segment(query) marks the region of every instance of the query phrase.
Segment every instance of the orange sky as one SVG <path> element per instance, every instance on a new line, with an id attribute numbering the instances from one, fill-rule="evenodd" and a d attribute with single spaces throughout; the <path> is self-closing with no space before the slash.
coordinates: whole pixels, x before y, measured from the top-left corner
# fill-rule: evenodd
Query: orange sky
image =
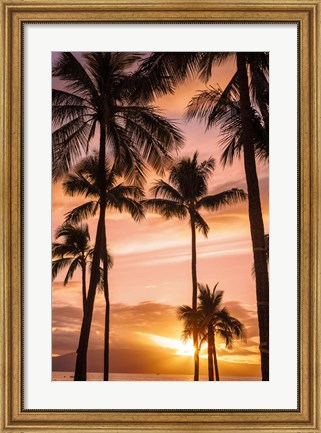
<path id="1" fill-rule="evenodd" d="M 132 221 L 128 214 L 107 214 L 107 233 L 110 249 L 114 257 L 114 266 L 109 275 L 111 308 L 111 332 L 110 339 L 111 349 L 148 349 L 161 355 L 166 352 L 181 357 L 168 339 L 179 340 L 183 328 L 176 316 L 176 307 L 182 304 L 191 304 L 192 291 L 190 253 L 190 228 L 187 221 L 166 220 L 155 214 L 146 214 L 146 220 L 139 224 Z M 255 283 L 251 275 L 252 257 L 247 207 L 247 202 L 225 208 L 218 212 L 201 212 L 211 229 L 208 238 L 197 235 L 197 263 L 198 281 L 213 287 L 219 280 L 219 288 L 224 290 L 224 301 L 232 314 L 245 324 L 247 335 L 246 342 L 236 342 L 232 351 L 225 349 L 221 343 L 218 349 L 220 365 L 224 366 L 226 375 L 259 375 L 258 336 L 256 309 Z M 170 119 L 175 119 L 185 134 L 186 143 L 179 155 L 191 156 L 197 149 L 200 161 L 214 155 L 216 162 L 216 170 L 210 181 L 209 193 L 215 193 L 234 187 L 246 189 L 242 159 L 235 162 L 233 166 L 223 169 L 219 162 L 220 150 L 217 144 L 219 130 L 213 129 L 205 133 L 205 125 L 194 122 L 186 123 L 182 117 L 186 104 L 196 91 L 205 87 L 200 82 L 190 82 L 177 89 L 176 94 L 160 98 L 155 103 Z M 73 281 L 65 288 L 62 283 L 65 273 L 61 273 L 53 284 L 52 298 L 53 314 L 53 356 L 75 352 L 78 343 L 82 312 L 80 274 L 76 273 Z M 81 197 L 72 198 L 63 196 L 60 183 L 55 183 L 52 190 L 52 223 L 53 233 L 63 221 L 66 212 L 84 201 Z M 103 345 L 104 302 L 102 294 L 97 293 L 89 350 L 101 349 Z M 258 163 L 258 170 L 265 227 L 268 234 L 268 202 L 269 180 L 268 165 Z M 225 66 L 214 69 L 211 84 L 219 84 L 223 89 L 236 66 L 231 62 Z M 92 242 L 95 234 L 96 219 L 89 222 Z M 154 180 L 151 172 L 149 181 Z M 146 367 L 149 361 L 145 359 Z"/>

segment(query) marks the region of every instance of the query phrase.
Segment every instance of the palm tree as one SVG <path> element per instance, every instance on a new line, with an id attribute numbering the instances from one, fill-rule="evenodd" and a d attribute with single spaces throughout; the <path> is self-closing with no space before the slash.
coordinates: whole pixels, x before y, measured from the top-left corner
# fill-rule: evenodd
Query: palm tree
<path id="1" fill-rule="evenodd" d="M 226 307 L 222 308 L 221 305 L 224 292 L 220 290 L 217 290 L 218 282 L 214 287 L 213 291 L 211 291 L 208 285 L 198 284 L 199 296 L 198 294 L 199 304 L 198 311 L 202 318 L 201 322 L 203 331 L 203 338 L 207 339 L 208 347 L 208 372 L 210 381 L 214 380 L 213 364 L 215 369 L 215 375 L 217 382 L 219 379 L 219 374 L 217 357 L 215 340 L 216 336 L 222 337 L 225 341 L 226 347 L 232 348 L 233 338 L 244 338 L 244 327 L 240 321 L 230 315 Z"/>
<path id="2" fill-rule="evenodd" d="M 215 168 L 215 161 L 212 157 L 202 162 L 198 162 L 198 154 L 196 151 L 192 158 L 183 158 L 176 164 L 172 166 L 169 176 L 169 183 L 162 180 L 156 180 L 150 191 L 154 194 L 154 198 L 143 201 L 147 209 L 158 212 L 167 219 L 175 217 L 182 219 L 189 218 L 191 229 L 191 233 L 192 281 L 192 307 L 193 311 L 197 311 L 197 292 L 196 241 L 196 230 L 200 231 L 206 238 L 210 228 L 199 212 L 202 209 L 213 211 L 219 210 L 222 207 L 245 199 L 246 195 L 242 190 L 235 188 L 218 193 L 214 195 L 207 195 L 208 191 L 208 181 Z M 199 365 L 197 344 L 197 329 L 195 328 L 193 336 L 193 341 L 195 354 L 194 365 L 194 380 L 198 380 L 199 372 Z"/>
<path id="3" fill-rule="evenodd" d="M 87 224 L 75 225 L 65 223 L 57 229 L 55 237 L 57 239 L 63 237 L 63 242 L 59 243 L 56 242 L 52 244 L 52 279 L 54 280 L 57 276 L 58 272 L 69 266 L 64 281 L 64 285 L 68 284 L 69 280 L 73 278 L 73 275 L 77 268 L 80 268 L 82 273 L 82 293 L 83 315 L 85 311 L 86 295 L 86 272 L 87 260 L 90 254 L 91 250 L 89 229 Z"/>
<path id="4" fill-rule="evenodd" d="M 204 329 L 203 324 L 203 318 L 198 308 L 195 311 L 192 307 L 185 305 L 181 305 L 177 310 L 178 319 L 184 322 L 184 326 L 182 334 L 182 339 L 185 343 L 189 338 L 193 338 L 194 354 L 194 381 L 199 379 L 199 355 L 202 345 L 206 341 L 203 337 L 203 333 Z M 195 369 L 197 372 L 197 379 L 195 377 Z M 197 343 L 194 339 L 196 333 Z"/>
<path id="5" fill-rule="evenodd" d="M 200 302 L 195 312 L 191 307 L 184 305 L 179 307 L 177 311 L 179 320 L 184 321 L 184 326 L 182 336 L 184 342 L 193 335 L 193 331 L 196 327 L 198 331 L 198 354 L 202 345 L 206 340 L 208 345 L 208 373 L 209 381 L 214 381 L 214 367 L 216 380 L 219 380 L 219 375 L 215 341 L 216 334 L 225 340 L 226 347 L 232 348 L 233 338 L 245 338 L 244 328 L 240 321 L 230 315 L 226 307 L 222 308 L 221 304 L 224 291 L 217 291 L 218 282 L 211 293 L 208 285 L 198 284 L 199 293 L 198 298 Z"/>
<path id="6" fill-rule="evenodd" d="M 54 129 L 52 140 L 53 178 L 58 179 L 68 172 L 79 158 L 88 152 L 94 137 L 99 137 L 99 170 L 101 174 L 99 179 L 101 194 L 92 267 L 84 318 L 82 324 L 76 363 L 75 380 L 86 380 L 86 361 L 96 288 L 99 280 L 99 267 L 104 249 L 106 200 L 106 181 L 104 170 L 107 148 L 112 155 L 115 167 L 122 169 L 127 179 L 139 183 L 143 183 L 146 162 L 161 174 L 173 151 L 183 144 L 183 138 L 176 126 L 157 113 L 154 107 L 147 105 L 142 105 L 134 91 L 135 76 L 130 71 L 141 57 L 140 54 L 119 52 L 109 53 L 86 53 L 79 58 L 71 53 L 66 52 L 61 54 L 53 69 L 53 76 L 61 79 L 65 90 L 54 89 L 52 97 L 52 114 Z"/>
<path id="7" fill-rule="evenodd" d="M 58 227 L 55 237 L 56 239 L 63 238 L 63 241 L 59 243 L 55 241 L 52 245 L 52 280 L 56 278 L 58 273 L 68 266 L 68 269 L 64 281 L 64 285 L 67 285 L 69 281 L 73 278 L 74 272 L 79 268 L 81 269 L 82 279 L 82 295 L 83 315 L 85 311 L 86 297 L 87 292 L 86 285 L 86 279 L 87 265 L 91 266 L 92 262 L 93 247 L 90 243 L 90 236 L 88 226 L 88 224 L 74 224 L 65 222 L 62 226 Z M 99 288 L 103 289 L 103 270 L 100 268 L 100 275 Z M 110 253 L 108 251 L 108 262 L 109 270 L 113 265 L 113 259 Z"/>
<path id="8" fill-rule="evenodd" d="M 68 195 L 82 195 L 90 200 L 70 211 L 66 216 L 66 222 L 77 223 L 82 220 L 95 215 L 101 206 L 101 199 L 102 195 L 100 177 L 99 156 L 96 154 L 83 159 L 75 168 L 74 173 L 68 175 L 63 184 L 64 192 Z M 106 190 L 104 192 L 107 214 L 109 210 L 125 211 L 129 213 L 135 221 L 140 222 L 144 217 L 142 205 L 139 201 L 144 197 L 144 192 L 142 188 L 134 185 L 126 185 L 123 183 L 117 183 L 119 172 L 114 166 L 112 167 L 106 159 L 104 169 Z M 104 293 L 106 305 L 105 322 L 104 365 L 104 380 L 108 380 L 109 366 L 109 333 L 110 307 L 108 281 L 108 258 L 106 229 L 103 234 L 104 234 L 101 253 L 103 264 L 104 275 L 103 279 L 104 283 Z"/>
<path id="9" fill-rule="evenodd" d="M 240 119 L 242 131 L 242 147 L 248 194 L 250 227 L 256 279 L 256 291 L 259 326 L 261 359 L 262 380 L 269 381 L 269 280 L 265 253 L 264 228 L 258 180 L 256 166 L 256 158 L 255 133 L 253 123 L 253 104 L 257 106 L 257 110 L 261 115 L 262 120 L 268 135 L 269 125 L 268 100 L 269 96 L 267 79 L 269 60 L 267 53 L 248 53 L 244 52 L 234 53 L 173 53 L 154 53 L 141 64 L 139 72 L 144 76 L 146 93 L 141 92 L 146 101 L 152 96 L 161 95 L 169 92 L 173 93 L 176 85 L 190 76 L 198 74 L 206 83 L 212 75 L 213 65 L 219 65 L 230 58 L 236 61 L 237 70 L 230 83 L 237 82 L 239 90 L 239 99 Z M 169 77 L 165 83 L 161 81 L 163 76 Z M 249 84 L 248 72 L 252 78 Z M 250 92 L 252 97 L 252 105 L 251 103 Z"/>

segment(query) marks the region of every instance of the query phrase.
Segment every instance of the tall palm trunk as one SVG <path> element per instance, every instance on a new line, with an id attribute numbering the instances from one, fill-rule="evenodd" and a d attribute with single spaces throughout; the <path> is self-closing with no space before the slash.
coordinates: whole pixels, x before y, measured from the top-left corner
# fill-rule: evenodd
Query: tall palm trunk
<path id="1" fill-rule="evenodd" d="M 215 375 L 215 379 L 216 381 L 220 381 L 219 375 L 218 364 L 216 349 L 215 338 L 215 333 L 213 333 L 213 353 L 214 361 Z"/>
<path id="2" fill-rule="evenodd" d="M 108 275 L 108 262 L 107 247 L 106 228 L 104 228 L 104 238 L 102 247 L 103 249 L 103 261 L 104 283 L 104 289 L 105 305 L 106 303 L 105 310 L 105 324 L 104 345 L 104 381 L 109 381 L 109 342 L 110 320 L 110 303 L 109 298 Z"/>
<path id="3" fill-rule="evenodd" d="M 82 275 L 82 294 L 83 312 L 83 316 L 85 315 L 86 297 L 86 261 L 84 256 L 83 254 L 81 259 Z"/>
<path id="4" fill-rule="evenodd" d="M 190 211 L 190 219 L 192 239 L 192 258 L 191 262 L 192 268 L 192 308 L 195 313 L 197 310 L 197 282 L 196 259 L 196 232 L 195 225 L 194 216 L 192 211 Z M 194 381 L 199 381 L 199 361 L 198 338 L 198 331 L 196 327 L 194 327 L 193 332 L 194 359 Z"/>
<path id="5" fill-rule="evenodd" d="M 214 377 L 213 360 L 213 343 L 214 337 L 212 324 L 209 324 L 208 327 L 208 373 L 209 381 L 214 381 Z"/>
<path id="6" fill-rule="evenodd" d="M 106 199 L 106 180 L 104 175 L 105 171 L 105 167 L 106 151 L 105 147 L 106 135 L 106 129 L 104 124 L 101 124 L 100 131 L 99 165 L 101 195 L 100 200 L 100 209 L 93 255 L 92 266 L 84 317 L 82 323 L 81 331 L 77 353 L 74 381 L 86 381 L 87 359 L 87 355 L 90 331 L 93 313 L 94 302 L 96 293 L 96 288 L 99 280 L 100 266 L 100 261 L 102 257 L 102 246 L 104 237 L 105 221 Z"/>
<path id="7" fill-rule="evenodd" d="M 264 237 L 264 229 L 261 206 L 258 180 L 257 176 L 253 138 L 253 132 L 251 118 L 251 110 L 245 53 L 237 53 L 237 66 L 240 94 L 240 110 L 242 127 L 244 154 L 244 163 L 248 192 L 249 214 L 250 226 L 254 259 L 254 263 L 256 283 L 256 289 L 260 342 L 261 362 L 262 380 L 265 381 L 269 380 L 269 284 Z"/>

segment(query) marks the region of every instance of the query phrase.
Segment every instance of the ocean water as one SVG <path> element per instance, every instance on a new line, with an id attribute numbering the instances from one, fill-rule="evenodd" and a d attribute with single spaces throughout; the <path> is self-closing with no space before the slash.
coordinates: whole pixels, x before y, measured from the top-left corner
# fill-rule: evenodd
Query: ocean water
<path id="1" fill-rule="evenodd" d="M 109 378 L 110 381 L 193 381 L 193 375 L 184 375 L 156 374 L 142 374 L 120 373 L 110 373 Z M 62 372 L 52 371 L 52 381 L 73 381 L 73 372 Z M 222 381 L 261 381 L 261 377 L 247 376 L 248 377 L 240 376 L 223 376 L 219 378 Z M 92 373 L 88 372 L 87 375 L 87 380 L 92 381 L 103 381 L 103 373 Z M 200 375 L 200 381 L 207 381 L 208 379 L 207 375 Z"/>

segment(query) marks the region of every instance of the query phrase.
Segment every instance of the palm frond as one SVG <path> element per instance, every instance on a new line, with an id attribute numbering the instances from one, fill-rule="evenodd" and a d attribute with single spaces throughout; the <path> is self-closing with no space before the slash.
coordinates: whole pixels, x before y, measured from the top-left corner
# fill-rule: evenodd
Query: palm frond
<path id="1" fill-rule="evenodd" d="M 134 143 L 133 143 L 131 134 L 127 131 L 126 126 L 120 125 L 113 121 L 109 126 L 108 142 L 112 150 L 114 157 L 114 166 L 125 178 L 129 183 L 133 183 L 141 187 L 146 181 L 146 174 L 147 168 L 138 149 Z"/>
<path id="2" fill-rule="evenodd" d="M 200 56 L 200 53 L 184 52 L 158 52 L 153 53 L 142 62 L 135 76 L 136 82 L 134 85 L 135 90 L 134 95 L 142 101 L 147 102 L 152 100 L 159 96 L 169 93 L 173 94 L 176 86 L 183 81 L 196 75 L 197 71 L 197 61 Z"/>
<path id="3" fill-rule="evenodd" d="M 257 113 L 254 109 L 252 112 L 252 126 L 253 130 L 255 151 L 257 159 L 261 161 L 269 161 L 269 128 L 268 121 L 269 117 L 268 114 L 264 114 L 266 118 L 263 125 L 261 116 Z"/>
<path id="4" fill-rule="evenodd" d="M 76 224 L 83 220 L 87 219 L 94 216 L 97 210 L 97 206 L 99 202 L 95 201 L 90 201 L 79 206 L 70 211 L 65 214 L 65 221 L 71 223 Z"/>
<path id="5" fill-rule="evenodd" d="M 87 101 L 82 98 L 70 93 L 60 90 L 52 89 L 52 119 L 54 128 L 58 127 L 58 126 L 75 119 L 76 118 L 85 119 L 89 116 L 93 116 L 94 114 L 92 110 Z"/>
<path id="6" fill-rule="evenodd" d="M 155 181 L 150 189 L 150 191 L 154 196 L 156 198 L 160 195 L 162 198 L 174 201 L 174 202 L 181 203 L 183 202 L 183 198 L 177 190 L 169 184 L 161 179 Z"/>
<path id="7" fill-rule="evenodd" d="M 79 169 L 80 168 L 76 169 L 75 173 L 69 174 L 66 179 L 63 183 L 63 189 L 64 193 L 72 197 L 76 195 L 83 195 L 86 197 L 99 197 L 99 192 L 98 185 L 87 180 L 85 176 L 81 173 Z"/>
<path id="8" fill-rule="evenodd" d="M 184 205 L 179 204 L 169 200 L 157 198 L 144 200 L 143 199 L 142 203 L 145 208 L 150 211 L 158 213 L 167 219 L 170 219 L 176 217 L 180 219 L 186 218 L 187 214 L 187 210 Z"/>
<path id="9" fill-rule="evenodd" d="M 213 66 L 219 66 L 229 57 L 234 53 L 226 52 L 207 52 L 209 53 L 205 53 L 200 57 L 199 62 L 199 73 L 200 79 L 206 82 L 209 80 L 212 74 L 212 70 Z"/>
<path id="10" fill-rule="evenodd" d="M 67 107 L 71 106 L 78 107 L 87 107 L 90 102 L 86 99 L 76 94 L 72 93 L 59 89 L 52 89 L 52 105 L 58 106 L 62 106 L 66 105 Z"/>
<path id="11" fill-rule="evenodd" d="M 65 277 L 64 281 L 64 285 L 67 285 L 69 281 L 73 278 L 74 273 L 79 265 L 80 267 L 81 265 L 81 263 L 79 257 L 77 257 L 71 262 L 68 270 Z"/>
<path id="12" fill-rule="evenodd" d="M 240 158 L 243 149 L 240 135 L 239 131 L 234 134 L 230 134 L 231 130 L 226 134 L 223 132 L 221 138 L 218 143 L 223 149 L 221 156 L 221 162 L 224 168 L 227 165 L 231 165 L 235 160 Z"/>
<path id="13" fill-rule="evenodd" d="M 208 224 L 206 222 L 202 217 L 196 210 L 193 214 L 193 218 L 195 225 L 196 229 L 199 231 L 206 237 L 208 236 L 209 228 Z"/>
<path id="14" fill-rule="evenodd" d="M 187 121 L 189 121 L 195 118 L 202 122 L 208 123 L 208 120 L 211 115 L 213 111 L 213 108 L 219 99 L 221 95 L 221 88 L 216 89 L 211 86 L 205 90 L 197 92 L 192 98 L 189 102 L 185 110 L 185 117 Z"/>
<path id="15" fill-rule="evenodd" d="M 181 148 L 184 142 L 184 138 L 181 132 L 174 122 L 169 120 L 157 113 L 155 107 L 146 107 L 137 106 L 133 107 L 125 107 L 119 108 L 119 116 L 121 114 L 126 124 L 127 133 L 130 137 L 133 143 L 137 143 L 136 147 L 139 151 L 142 157 L 157 173 L 161 174 L 171 158 L 173 152 Z"/>
<path id="16" fill-rule="evenodd" d="M 207 181 L 209 178 L 213 173 L 215 169 L 215 160 L 213 157 L 209 157 L 209 158 L 200 163 L 199 162 L 198 171 L 200 176 L 201 176 Z M 197 159 L 198 153 L 196 152 L 194 154 L 195 162 L 197 165 Z"/>
<path id="17" fill-rule="evenodd" d="M 55 258 L 62 258 L 65 256 L 69 256 L 75 254 L 76 249 L 74 244 L 67 244 L 61 243 L 63 244 L 57 243 L 53 243 L 52 246 L 52 257 Z"/>
<path id="18" fill-rule="evenodd" d="M 92 117 L 85 121 L 81 118 L 77 117 L 53 132 L 52 137 L 52 174 L 55 181 L 67 173 L 76 162 L 78 158 L 84 154 L 87 148 L 88 139 L 91 131 Z"/>
<path id="19" fill-rule="evenodd" d="M 142 200 L 145 196 L 145 194 L 144 189 L 135 185 L 126 185 L 122 183 L 120 183 L 113 188 L 108 190 L 108 194 L 110 194 L 114 196 L 115 197 L 125 197 L 132 198 L 138 200 Z"/>
<path id="20" fill-rule="evenodd" d="M 100 266 L 99 269 L 99 279 L 97 284 L 97 288 L 98 292 L 103 293 L 104 293 L 105 288 L 104 285 L 104 271 L 103 267 Z M 90 264 L 92 268 L 92 263 L 90 263 Z"/>
<path id="21" fill-rule="evenodd" d="M 119 194 L 109 192 L 107 196 L 107 207 L 117 209 L 121 213 L 124 211 L 128 212 L 131 216 L 136 222 L 141 222 L 145 217 L 144 211 L 142 203 L 135 200 L 129 197 Z"/>
<path id="22" fill-rule="evenodd" d="M 225 339 L 226 347 L 231 348 L 233 347 L 233 338 L 240 339 L 245 339 L 246 337 L 245 330 L 243 324 L 239 320 L 235 318 L 230 315 L 226 308 L 224 308 L 216 314 L 216 319 L 215 328 L 215 332 L 221 335 Z"/>
<path id="23" fill-rule="evenodd" d="M 109 248 L 107 248 L 107 262 L 108 270 L 112 269 L 112 268 L 114 265 L 114 258 Z"/>
<path id="24" fill-rule="evenodd" d="M 95 186 L 97 193 L 99 188 L 100 171 L 99 162 L 99 155 L 96 151 L 91 155 L 87 156 L 80 161 L 75 168 L 75 174 L 82 179 L 85 179 L 88 185 L 90 184 L 93 188 Z M 106 183 L 111 187 L 115 184 L 116 180 L 116 174 L 111 168 L 111 163 L 107 158 L 105 161 L 104 168 Z"/>
<path id="25" fill-rule="evenodd" d="M 57 274 L 70 264 L 72 260 L 72 258 L 59 258 L 61 259 L 56 259 L 52 261 L 52 280 L 54 280 L 57 276 Z"/>
<path id="26" fill-rule="evenodd" d="M 186 120 L 190 120 L 196 118 L 200 121 L 206 122 L 206 130 L 216 125 L 222 126 L 229 124 L 231 121 L 238 122 L 239 127 L 241 124 L 240 118 L 239 97 L 239 90 L 237 73 L 235 73 L 223 91 L 220 86 L 214 87 L 211 86 L 204 91 L 200 91 L 192 98 L 187 107 L 185 113 Z"/>
<path id="27" fill-rule="evenodd" d="M 217 334 L 222 338 L 225 340 L 225 347 L 229 349 L 232 349 L 233 347 L 233 336 L 231 331 L 225 323 L 221 323 L 217 325 L 215 329 L 215 334 Z"/>
<path id="28" fill-rule="evenodd" d="M 93 97 L 98 99 L 98 95 L 97 90 L 94 85 L 90 77 L 81 63 L 71 52 L 65 52 L 61 53 L 58 59 L 54 64 L 52 73 L 54 77 L 58 77 L 66 83 L 67 89 L 74 92 L 78 95 L 91 99 Z"/>
<path id="29" fill-rule="evenodd" d="M 242 190 L 237 188 L 233 188 L 233 189 L 222 192 L 214 195 L 203 197 L 197 201 L 197 209 L 202 207 L 208 210 L 214 211 L 219 209 L 224 206 L 234 204 L 246 200 L 247 194 Z"/>
<path id="30" fill-rule="evenodd" d="M 269 128 L 269 61 L 269 53 L 263 52 L 261 53 L 249 53 L 247 61 L 248 61 L 250 72 L 250 85 L 251 97 L 254 102 L 258 107 L 264 124 L 264 128 L 268 134 Z"/>

